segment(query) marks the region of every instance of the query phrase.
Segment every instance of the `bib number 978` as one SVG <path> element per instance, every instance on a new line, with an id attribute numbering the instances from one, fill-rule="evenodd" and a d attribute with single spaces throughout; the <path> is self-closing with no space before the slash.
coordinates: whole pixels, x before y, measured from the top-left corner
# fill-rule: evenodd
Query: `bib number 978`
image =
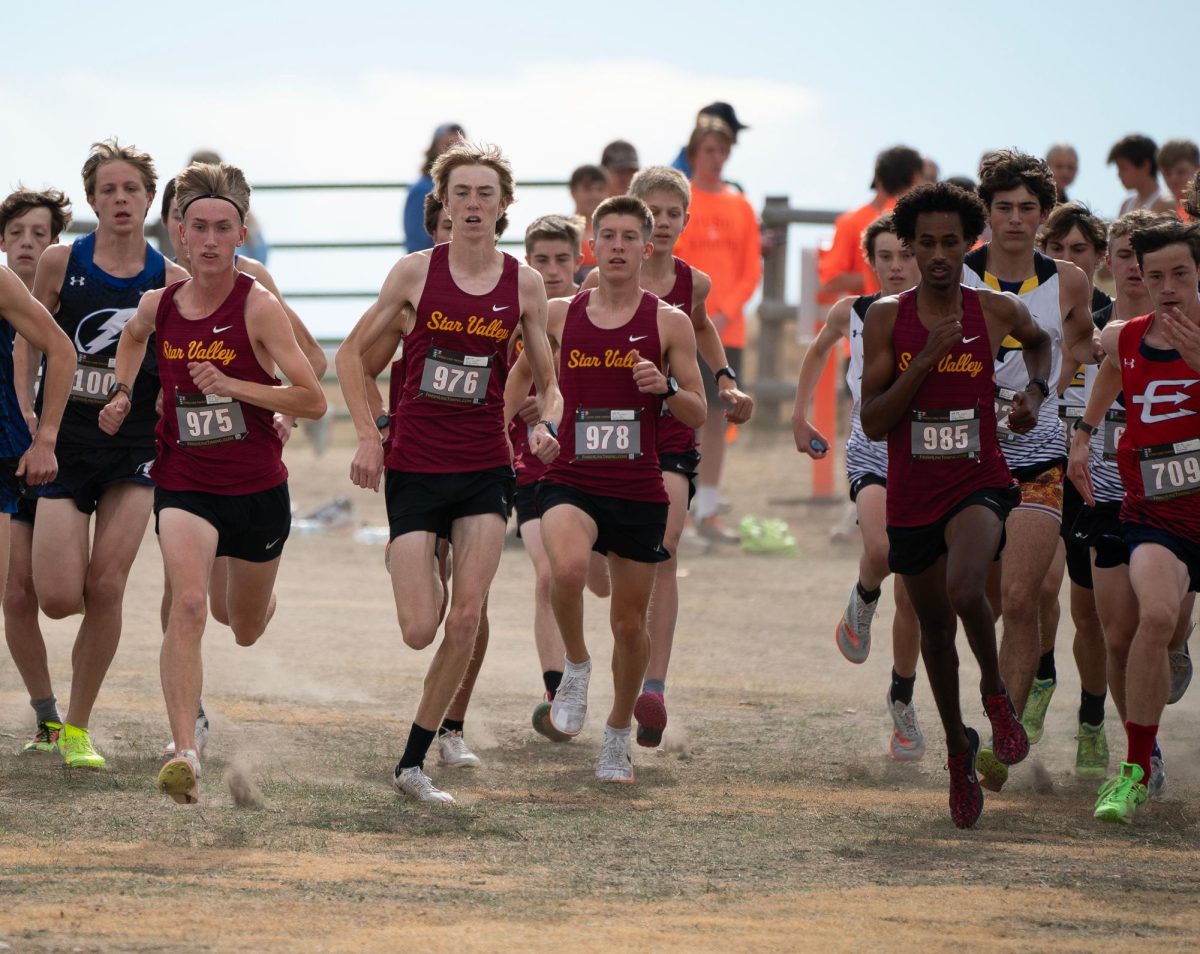
<path id="1" fill-rule="evenodd" d="M 635 459 L 641 456 L 641 410 L 605 409 L 577 409 L 575 423 L 575 460 L 624 460 Z"/>

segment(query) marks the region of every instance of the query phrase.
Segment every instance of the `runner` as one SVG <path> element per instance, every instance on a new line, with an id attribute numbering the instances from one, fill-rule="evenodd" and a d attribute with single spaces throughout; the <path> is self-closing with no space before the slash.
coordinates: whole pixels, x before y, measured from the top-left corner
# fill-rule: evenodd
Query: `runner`
<path id="1" fill-rule="evenodd" d="M 434 548 L 439 534 L 453 541 L 456 566 L 443 640 L 427 672 L 421 701 L 393 778 L 397 791 L 424 802 L 453 802 L 452 796 L 435 788 L 423 769 L 425 756 L 470 663 L 485 598 L 499 561 L 514 489 L 502 402 L 510 338 L 519 325 L 548 421 L 561 411 L 545 329 L 545 293 L 540 276 L 495 248 L 496 226 L 514 196 L 511 168 L 498 148 L 459 143 L 444 152 L 433 165 L 434 190 L 454 222 L 449 243 L 403 257 L 388 275 L 378 300 L 370 307 L 339 349 L 336 363 L 341 387 L 360 438 L 350 470 L 354 484 L 377 491 L 386 463 L 392 586 L 404 643 L 423 650 L 436 639 L 444 588 L 435 570 Z M 404 336 L 403 376 L 386 457 L 366 395 L 364 358 L 382 335 L 394 344 Z M 536 453 L 548 460 L 559 449 L 545 424 L 538 424 L 530 439 Z"/>
<path id="2" fill-rule="evenodd" d="M 972 827 L 982 811 L 983 799 L 975 765 L 980 746 L 979 733 L 963 724 L 959 702 L 956 618 L 961 619 L 981 674 L 980 690 L 993 733 L 995 757 L 1007 765 L 1021 761 L 1028 752 L 1028 740 L 1008 696 L 997 659 L 993 611 L 986 595 L 987 568 L 1004 546 L 1004 519 L 1020 498 L 999 446 L 989 365 L 1006 336 L 1020 344 L 1030 380 L 1044 379 L 1050 370 L 1049 338 L 1032 320 L 1027 309 L 1012 296 L 960 286 L 963 257 L 985 225 L 985 211 L 977 197 L 948 183 L 920 185 L 898 201 L 894 211 L 897 235 L 914 252 L 922 278 L 916 289 L 872 304 L 865 321 L 861 424 L 868 439 L 888 438 L 887 522 L 890 570 L 901 575 L 922 629 L 922 656 L 947 737 L 951 816 L 957 827 Z M 1014 395 L 1008 425 L 1018 434 L 1034 427 L 1044 393 L 1032 384 Z"/>
<path id="3" fill-rule="evenodd" d="M 1041 403 L 1039 423 L 1025 434 L 1004 426 L 1004 415 L 1011 397 L 1032 384 L 1050 396 L 1047 380 L 1029 381 L 1019 341 L 1000 341 L 995 368 L 995 391 L 1001 448 L 1014 477 L 1021 483 L 1021 503 L 1007 518 L 1008 545 L 998 568 L 994 566 L 988 592 L 994 610 L 1003 610 L 1004 629 L 1000 652 L 1000 666 L 1018 715 L 1022 714 L 1034 681 L 1039 655 L 1039 595 L 1058 544 L 1062 509 L 1062 481 L 1065 464 L 1065 432 L 1054 401 Z M 1095 361 L 1088 278 L 1077 266 L 1049 258 L 1034 249 L 1036 236 L 1056 202 L 1056 183 L 1046 163 L 1028 154 L 1003 150 L 986 154 L 981 162 L 979 193 L 987 208 L 992 241 L 966 255 L 962 284 L 1017 294 L 1051 341 L 1051 381 L 1056 381 L 1065 355 L 1075 364 Z M 979 769 L 984 786 L 998 792 L 1007 778 L 1007 769 L 986 745 L 980 752 Z"/>
<path id="4" fill-rule="evenodd" d="M 866 439 L 859 418 L 863 357 L 863 320 L 870 305 L 885 295 L 893 296 L 915 286 L 921 277 L 913 254 L 896 236 L 894 218 L 889 213 L 874 220 L 863 233 L 861 245 L 883 291 L 872 295 L 845 298 L 836 304 L 805 354 L 801 367 L 792 422 L 797 450 L 819 460 L 829 452 L 831 441 L 812 426 L 807 415 L 816 387 L 833 347 L 844 337 L 850 340 L 850 358 L 846 380 L 852 399 L 846 461 L 851 501 L 856 509 L 863 545 L 858 579 L 851 591 L 848 606 L 835 631 L 836 643 L 843 656 L 853 663 L 865 663 L 871 648 L 871 624 L 888 570 L 888 544 L 885 515 L 887 466 L 887 444 Z M 894 726 L 888 749 L 894 758 L 904 761 L 921 759 L 926 748 L 912 699 L 920 650 L 920 630 L 905 588 L 897 576 L 894 587 L 896 607 L 892 631 L 893 668 L 885 702 Z"/>
<path id="5" fill-rule="evenodd" d="M 635 778 L 629 748 L 630 725 L 650 653 L 647 617 L 657 564 L 670 558 L 662 544 L 670 505 L 658 459 L 657 429 L 664 402 L 684 425 L 697 428 L 705 418 L 705 402 L 695 352 L 695 336 L 687 316 L 640 287 L 642 264 L 654 252 L 654 219 L 645 203 L 631 195 L 606 199 L 596 211 L 593 221 L 599 285 L 569 300 L 557 299 L 550 304 L 549 335 L 561 344 L 560 373 L 563 401 L 562 455 L 550 465 L 537 491 L 543 538 L 552 570 L 551 599 L 566 651 L 565 673 L 551 706 L 550 725 L 563 736 L 576 737 L 584 727 L 591 663 L 583 632 L 583 591 L 592 550 L 607 555 L 612 583 L 610 619 L 615 642 L 613 660 L 614 696 L 596 774 L 601 781 L 632 782 Z M 515 410 L 529 383 L 527 363 L 518 360 L 506 394 L 506 413 Z"/>
<path id="6" fill-rule="evenodd" d="M 327 403 L 311 366 L 300 349 L 278 298 L 235 267 L 236 249 L 244 239 L 250 192 L 242 171 L 232 166 L 195 163 L 175 179 L 182 218 L 180 232 L 195 274 L 144 296 L 120 336 L 111 398 L 100 413 L 99 425 L 107 435 L 118 436 L 138 412 L 135 371 L 144 364 L 151 335 L 163 396 L 163 412 L 155 430 L 158 445 L 153 467 L 156 527 L 172 600 L 160 659 L 163 690 L 176 753 L 159 771 L 157 788 L 178 803 L 193 804 L 199 800 L 200 767 L 195 719 L 202 688 L 201 640 L 205 627 L 211 572 L 216 558 L 227 557 L 227 615 L 238 646 L 252 646 L 264 632 L 277 607 L 273 587 L 290 525 L 290 505 L 280 437 L 273 423 L 273 413 L 316 419 L 325 413 Z M 277 366 L 292 384 L 282 386 L 273 373 Z"/>
<path id="7" fill-rule="evenodd" d="M 20 481 L 0 481 L 0 560 L 7 568 L 3 599 L 6 639 L 14 662 L 27 688 L 36 723 L 34 737 L 22 747 L 22 753 L 55 753 L 62 722 L 52 687 L 32 576 L 32 502 L 21 494 Z M 46 347 L 56 350 L 55 371 L 67 379 L 66 367 L 73 374 L 75 358 L 69 340 L 41 307 L 9 281 L 14 273 L 27 292 L 32 289 L 37 265 L 45 249 L 56 243 L 71 219 L 70 203 L 61 192 L 18 189 L 0 203 L 0 247 L 11 270 L 0 282 L 4 300 L 0 315 L 0 366 L 11 365 L 15 355 L 27 355 L 27 349 L 13 350 L 13 328 L 28 322 L 31 311 L 38 321 L 34 331 L 21 335 L 41 351 Z M 31 368 L 8 367 L 1 379 L 10 383 L 0 391 L 4 405 L 3 426 L 0 430 L 4 459 L 13 464 L 29 444 L 29 434 L 38 434 L 41 444 L 53 449 L 66 398 L 49 412 L 43 409 L 43 427 L 40 431 L 31 406 L 24 420 L 16 397 L 22 381 L 32 388 Z M 57 461 L 52 474 L 42 480 L 27 471 L 24 483 L 31 488 L 55 477 Z"/>
<path id="8" fill-rule="evenodd" d="M 1093 593 L 1088 543 L 1075 535 L 1075 525 L 1084 504 L 1072 482 L 1063 483 L 1063 508 L 1059 541 L 1041 590 L 1039 612 L 1040 656 L 1035 677 L 1021 718 L 1033 745 L 1043 736 L 1046 712 L 1057 685 L 1055 645 L 1060 616 L 1060 592 L 1065 570 L 1070 580 L 1070 610 L 1075 629 L 1073 652 L 1084 692 L 1091 698 L 1100 697 L 1102 706 L 1106 690 L 1104 639 Z M 1037 243 L 1041 251 L 1052 258 L 1074 264 L 1088 277 L 1093 317 L 1112 303 L 1110 297 L 1094 286 L 1094 274 L 1103 261 L 1107 247 L 1106 224 L 1081 203 L 1073 202 L 1057 205 L 1038 234 Z M 1068 426 L 1082 414 L 1085 404 L 1085 368 L 1090 366 L 1064 361 L 1054 390 L 1060 419 Z M 1085 731 L 1079 728 L 1080 742 Z"/>
<path id="9" fill-rule="evenodd" d="M 1122 697 L 1128 752 L 1117 773 L 1100 787 L 1094 817 L 1128 824 L 1146 801 L 1159 725 L 1169 692 L 1168 647 L 1186 594 L 1200 587 L 1200 427 L 1193 419 L 1200 409 L 1200 346 L 1200 300 L 1197 296 L 1200 226 L 1174 220 L 1133 230 L 1130 240 L 1155 309 L 1150 314 L 1107 325 L 1101 336 L 1105 357 L 1071 447 L 1071 476 L 1090 506 L 1095 500 L 1088 468 L 1090 438 L 1119 393 L 1124 395 L 1128 415 L 1116 444 L 1117 461 L 1125 492 L 1120 512 L 1121 547 L 1110 547 L 1110 555 L 1128 564 L 1128 590 L 1123 601 L 1129 609 L 1105 633 L 1111 661 L 1110 680 L 1117 701 Z"/>
<path id="10" fill-rule="evenodd" d="M 156 174 L 151 156 L 114 139 L 94 144 L 82 170 L 86 197 L 98 220 L 97 230 L 67 246 L 53 245 L 43 253 L 37 268 L 33 292 L 72 340 L 77 353 L 77 368 L 58 443 L 59 472 L 55 482 L 40 488 L 31 549 L 34 585 L 42 611 L 55 620 L 83 612 L 72 656 L 72 695 L 57 745 L 68 767 L 106 768 L 105 758 L 94 749 L 89 732 L 91 712 L 121 636 L 124 587 L 149 517 L 153 497 L 148 470 L 154 456 L 154 427 L 158 386 L 152 361 L 137 374 L 137 403 L 116 441 L 99 432 L 96 421 L 115 379 L 114 364 L 118 338 L 144 293 L 187 275 L 152 248 L 144 239 L 144 221 L 155 194 Z M 35 400 L 23 381 L 19 398 L 41 416 L 43 395 Z M 31 628 L 25 635 L 34 641 L 39 634 Z"/>

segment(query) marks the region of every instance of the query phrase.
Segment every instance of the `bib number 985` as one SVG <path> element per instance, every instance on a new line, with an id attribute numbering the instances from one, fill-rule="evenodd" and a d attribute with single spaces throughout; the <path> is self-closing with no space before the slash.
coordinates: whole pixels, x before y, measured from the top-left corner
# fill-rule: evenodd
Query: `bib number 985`
<path id="1" fill-rule="evenodd" d="M 962 409 L 928 410 L 917 409 L 913 411 L 911 425 L 911 452 L 914 459 L 925 460 L 977 459 L 980 454 L 980 423 L 976 408 Z"/>

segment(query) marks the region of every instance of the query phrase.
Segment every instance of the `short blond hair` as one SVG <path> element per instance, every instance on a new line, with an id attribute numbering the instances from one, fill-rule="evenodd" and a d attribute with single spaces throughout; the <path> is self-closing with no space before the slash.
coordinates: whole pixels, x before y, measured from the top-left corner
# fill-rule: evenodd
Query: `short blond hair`
<path id="1" fill-rule="evenodd" d="M 651 166 L 638 172 L 634 177 L 629 188 L 629 194 L 643 200 L 652 192 L 669 192 L 681 198 L 685 213 L 690 205 L 691 193 L 690 184 L 684 175 L 677 169 L 665 166 Z"/>
<path id="2" fill-rule="evenodd" d="M 198 199 L 208 197 L 218 197 L 232 203 L 238 211 L 240 219 L 244 223 L 249 210 L 251 189 L 242 171 L 237 167 L 223 162 L 218 164 L 194 162 L 175 178 L 176 202 L 182 218 L 191 203 Z"/>
<path id="3" fill-rule="evenodd" d="M 85 192 L 89 198 L 94 195 L 97 176 L 100 168 L 109 163 L 119 161 L 128 163 L 136 168 L 141 176 L 147 192 L 152 195 L 156 192 L 157 172 L 151 156 L 131 145 L 124 146 L 114 137 L 103 141 L 93 143 L 81 171 Z"/>
<path id="4" fill-rule="evenodd" d="M 578 217 L 569 218 L 558 214 L 548 214 L 535 219 L 527 228 L 524 241 L 527 254 L 532 254 L 535 243 L 539 241 L 566 241 L 577 256 L 581 251 L 582 219 Z"/>
<path id="5" fill-rule="evenodd" d="M 515 199 L 515 185 L 511 165 L 498 146 L 482 143 L 468 143 L 461 140 L 441 154 L 434 162 L 430 173 L 434 183 L 434 193 L 442 203 L 446 204 L 450 174 L 455 168 L 468 165 L 482 165 L 495 171 L 499 178 L 502 198 L 510 205 Z"/>
<path id="6" fill-rule="evenodd" d="M 593 231 L 598 234 L 602 219 L 611 215 L 629 215 L 639 219 L 644 239 L 648 242 L 653 234 L 654 223 L 652 215 L 648 207 L 641 199 L 628 194 L 609 197 L 601 202 L 593 214 Z"/>

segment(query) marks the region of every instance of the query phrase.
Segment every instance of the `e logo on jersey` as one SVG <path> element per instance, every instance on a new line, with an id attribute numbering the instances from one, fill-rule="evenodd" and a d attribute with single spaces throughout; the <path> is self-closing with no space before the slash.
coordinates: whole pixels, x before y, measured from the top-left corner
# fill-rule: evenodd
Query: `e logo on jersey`
<path id="1" fill-rule="evenodd" d="M 1191 397 L 1181 389 L 1167 394 L 1158 394 L 1159 388 L 1179 388 L 1184 389 L 1198 383 L 1200 379 L 1152 380 L 1142 395 L 1132 396 L 1132 403 L 1142 405 L 1141 418 L 1143 423 L 1152 424 L 1196 414 L 1195 410 L 1178 407 Z M 1155 412 L 1154 407 L 1163 405 L 1173 405 L 1176 409 L 1168 412 L 1160 413 Z"/>
<path id="2" fill-rule="evenodd" d="M 84 354 L 99 355 L 115 347 L 125 325 L 135 315 L 136 307 L 120 308 L 110 308 L 100 309 L 89 314 L 80 321 L 75 332 L 75 344 L 77 352 Z"/>

